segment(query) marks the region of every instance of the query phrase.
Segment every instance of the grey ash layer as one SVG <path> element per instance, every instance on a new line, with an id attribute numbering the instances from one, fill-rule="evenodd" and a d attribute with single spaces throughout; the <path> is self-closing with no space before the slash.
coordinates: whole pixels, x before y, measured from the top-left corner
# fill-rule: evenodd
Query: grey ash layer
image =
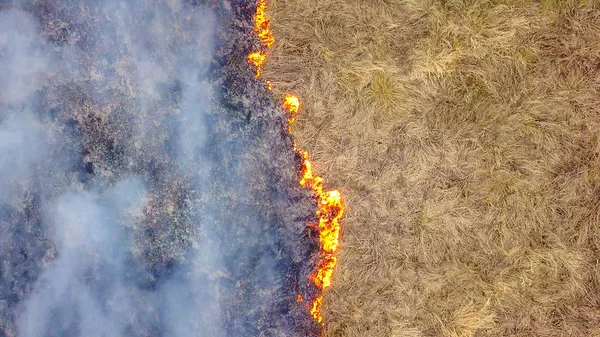
<path id="1" fill-rule="evenodd" d="M 244 57 L 258 42 L 251 36 L 253 1 L 207 4 L 200 1 L 0 1 L 0 336 L 34 337 L 47 336 L 214 336 L 316 336 L 318 329 L 303 303 L 296 303 L 297 293 L 309 299 L 316 294 L 307 277 L 315 267 L 316 241 L 306 222 L 314 219 L 314 200 L 297 185 L 299 160 L 285 128 L 286 116 L 262 84 L 256 81 Z"/>

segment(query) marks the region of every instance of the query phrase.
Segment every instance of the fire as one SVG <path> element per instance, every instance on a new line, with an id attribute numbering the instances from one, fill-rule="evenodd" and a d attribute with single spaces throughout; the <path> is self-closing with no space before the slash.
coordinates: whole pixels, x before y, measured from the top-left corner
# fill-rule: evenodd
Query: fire
<path id="1" fill-rule="evenodd" d="M 268 49 L 271 48 L 275 41 L 270 29 L 270 20 L 267 18 L 265 13 L 266 9 L 266 0 L 258 0 L 257 7 L 254 17 L 255 24 L 254 31 L 259 38 L 263 46 Z M 257 51 L 248 55 L 248 62 L 254 65 L 256 72 L 256 78 L 260 78 L 262 64 L 263 64 L 266 58 L 266 52 Z"/>
<path id="2" fill-rule="evenodd" d="M 287 94 L 284 99 L 284 105 L 283 103 L 284 108 L 290 112 L 291 114 L 295 114 L 298 112 L 300 104 L 298 97 L 295 96 L 290 94 Z"/>
<path id="3" fill-rule="evenodd" d="M 325 191 L 323 187 L 323 178 L 314 174 L 308 152 L 298 148 L 294 140 L 293 147 L 302 157 L 301 176 L 299 180 L 300 185 L 311 190 L 317 202 L 318 207 L 316 213 L 318 219 L 318 224 L 309 223 L 308 226 L 314 227 L 319 230 L 320 256 L 316 271 L 309 277 L 318 288 L 322 290 L 330 286 L 332 277 L 337 260 L 334 254 L 339 246 L 340 224 L 344 209 L 339 190 Z M 254 16 L 255 24 L 254 30 L 265 49 L 271 48 L 275 40 L 270 30 L 270 21 L 266 16 L 266 0 L 257 0 L 257 8 Z M 282 106 L 290 115 L 288 119 L 288 129 L 291 133 L 291 127 L 300 108 L 300 102 L 299 98 L 288 93 L 284 98 Z M 260 77 L 262 65 L 266 59 L 267 53 L 263 51 L 257 51 L 248 55 L 248 61 L 256 68 L 256 78 Z M 323 324 L 323 319 L 321 315 L 322 295 L 318 295 L 309 306 L 311 315 L 318 323 Z M 267 90 L 273 90 L 271 81 L 266 81 Z M 303 297 L 299 294 L 297 298 L 297 302 L 303 302 Z"/>
<path id="4" fill-rule="evenodd" d="M 255 52 L 248 55 L 248 62 L 254 65 L 256 70 L 256 76 L 254 77 L 258 78 L 260 77 L 261 69 L 263 63 L 266 58 L 266 53 L 259 52 Z"/>
<path id="5" fill-rule="evenodd" d="M 300 185 L 311 189 L 316 197 L 318 204 L 318 208 L 316 213 L 319 219 L 319 224 L 318 224 L 321 253 L 316 272 L 309 276 L 316 286 L 322 289 L 330 286 L 332 277 L 337 260 L 334 254 L 339 245 L 340 229 L 340 221 L 343 215 L 343 207 L 339 191 L 323 191 L 323 178 L 313 174 L 311 162 L 309 160 L 309 155 L 307 151 L 300 151 L 304 159 L 303 164 L 302 176 L 300 180 Z M 322 301 L 322 297 L 320 294 L 313 302 L 311 313 L 318 322 L 322 324 L 322 317 L 320 313 L 320 309 Z"/>
<path id="6" fill-rule="evenodd" d="M 258 0 L 256 12 L 254 17 L 255 23 L 255 31 L 261 41 L 266 48 L 271 48 L 275 41 L 274 37 L 270 30 L 270 20 L 266 16 L 266 0 Z"/>
<path id="7" fill-rule="evenodd" d="M 288 130 L 291 134 L 291 126 L 294 122 L 295 120 L 295 116 L 297 113 L 299 109 L 300 103 L 299 98 L 293 95 L 289 94 L 287 94 L 284 99 L 283 108 L 290 112 L 290 116 L 288 119 Z"/>
<path id="8" fill-rule="evenodd" d="M 320 309 L 322 302 L 322 295 L 319 295 L 313 302 L 310 312 L 313 318 L 319 323 L 323 324 L 322 321 L 322 317 L 320 313 Z"/>

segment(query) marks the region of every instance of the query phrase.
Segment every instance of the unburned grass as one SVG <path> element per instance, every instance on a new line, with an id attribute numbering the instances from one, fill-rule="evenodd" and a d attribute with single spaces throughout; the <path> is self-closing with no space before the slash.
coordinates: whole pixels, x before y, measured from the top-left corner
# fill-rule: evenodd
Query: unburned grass
<path id="1" fill-rule="evenodd" d="M 324 309 L 327 336 L 591 336 L 600 334 L 600 229 L 599 225 L 600 191 L 600 79 L 600 13 L 595 3 L 580 1 L 514 1 L 272 0 L 269 12 L 277 42 L 264 68 L 264 77 L 273 80 L 276 93 L 294 92 L 304 103 L 293 130 L 300 146 L 312 154 L 316 172 L 324 176 L 328 187 L 341 189 L 347 208 L 338 265 L 331 288 L 325 292 Z"/>

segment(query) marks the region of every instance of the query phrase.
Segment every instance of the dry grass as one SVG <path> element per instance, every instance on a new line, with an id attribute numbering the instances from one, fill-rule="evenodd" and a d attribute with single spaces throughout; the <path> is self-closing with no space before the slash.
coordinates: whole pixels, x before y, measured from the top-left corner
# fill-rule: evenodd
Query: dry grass
<path id="1" fill-rule="evenodd" d="M 274 81 L 275 92 L 294 91 L 305 103 L 293 131 L 300 145 L 313 154 L 316 171 L 326 177 L 326 185 L 341 189 L 348 209 L 334 284 L 325 294 L 326 336 L 364 337 L 369 336 L 600 336 L 600 142 L 600 13 L 595 4 L 581 1 L 357 0 L 271 0 L 270 14 L 277 43 L 264 70 L 264 76 Z"/>

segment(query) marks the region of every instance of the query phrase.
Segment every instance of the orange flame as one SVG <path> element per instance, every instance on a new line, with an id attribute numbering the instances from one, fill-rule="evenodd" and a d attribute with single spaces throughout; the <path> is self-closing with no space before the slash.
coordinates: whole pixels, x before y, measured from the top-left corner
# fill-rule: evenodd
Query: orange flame
<path id="1" fill-rule="evenodd" d="M 298 97 L 295 96 L 290 94 L 287 94 L 284 99 L 284 105 L 283 103 L 284 108 L 290 112 L 291 114 L 295 114 L 298 112 L 300 104 Z"/>
<path id="2" fill-rule="evenodd" d="M 256 70 L 256 78 L 259 78 L 261 73 L 261 68 L 263 63 L 266 58 L 266 53 L 259 52 L 255 52 L 248 55 L 248 62 L 254 65 Z"/>
<path id="3" fill-rule="evenodd" d="M 288 119 L 288 130 L 291 134 L 291 126 L 292 124 L 295 120 L 295 116 L 297 113 L 299 109 L 300 103 L 299 98 L 295 96 L 290 94 L 287 94 L 284 99 L 283 108 L 290 112 L 290 116 Z"/>
<path id="4" fill-rule="evenodd" d="M 309 153 L 298 148 L 294 140 L 293 147 L 301 155 L 303 159 L 299 183 L 303 187 L 311 189 L 317 201 L 318 207 L 316 214 L 319 220 L 318 225 L 310 223 L 306 225 L 319 229 L 319 239 L 321 252 L 316 271 L 309 277 L 319 289 L 323 289 L 331 285 L 331 280 L 337 260 L 334 254 L 339 245 L 340 229 L 340 222 L 344 210 L 339 191 L 323 191 L 323 178 L 313 174 L 312 165 L 309 159 Z M 266 0 L 257 0 L 257 8 L 254 16 L 255 24 L 254 31 L 259 38 L 263 46 L 267 49 L 271 48 L 275 41 L 270 29 L 270 21 L 266 16 Z M 300 98 L 290 94 L 286 94 L 282 107 L 289 112 L 288 129 L 291 133 L 291 127 L 300 108 Z M 262 65 L 266 58 L 267 52 L 257 51 L 248 55 L 248 62 L 254 65 L 256 72 L 256 78 L 260 77 Z M 309 307 L 311 316 L 319 323 L 323 325 L 323 319 L 321 315 L 322 295 L 318 295 Z M 273 90 L 271 81 L 266 81 L 267 90 Z M 303 302 L 303 297 L 299 294 L 297 298 L 297 302 Z"/>
<path id="5" fill-rule="evenodd" d="M 262 45 L 268 49 L 271 48 L 275 41 L 270 29 L 270 20 L 267 18 L 265 13 L 266 9 L 266 0 L 258 0 L 257 7 L 254 17 L 255 24 L 254 31 L 261 41 Z M 248 62 L 254 65 L 256 72 L 255 78 L 259 79 L 261 73 L 261 69 L 267 55 L 265 52 L 257 51 L 248 55 Z"/>
<path id="6" fill-rule="evenodd" d="M 322 324 L 323 319 L 320 313 L 320 309 L 322 302 L 322 295 L 318 295 L 313 302 L 310 312 L 312 316 L 317 322 Z"/>
<path id="7" fill-rule="evenodd" d="M 343 207 L 339 191 L 323 191 L 323 179 L 319 176 L 314 175 L 312 171 L 312 165 L 309 159 L 309 155 L 307 151 L 299 151 L 303 157 L 303 165 L 302 176 L 300 180 L 301 185 L 312 190 L 317 199 L 318 205 L 318 209 L 316 213 L 319 219 L 319 224 L 318 224 L 321 253 L 316 272 L 310 275 L 311 279 L 317 287 L 323 289 L 330 286 L 332 277 L 337 260 L 334 254 L 339 245 L 340 227 L 340 221 L 343 215 Z M 314 301 L 310 312 L 315 320 L 323 325 L 322 318 L 320 310 L 322 302 L 322 295 L 319 295 Z"/>
<path id="8" fill-rule="evenodd" d="M 254 17 L 255 23 L 255 28 L 254 30 L 263 44 L 267 48 L 271 48 L 275 41 L 274 37 L 270 30 L 270 20 L 266 16 L 266 0 L 258 0 L 256 12 Z"/>

